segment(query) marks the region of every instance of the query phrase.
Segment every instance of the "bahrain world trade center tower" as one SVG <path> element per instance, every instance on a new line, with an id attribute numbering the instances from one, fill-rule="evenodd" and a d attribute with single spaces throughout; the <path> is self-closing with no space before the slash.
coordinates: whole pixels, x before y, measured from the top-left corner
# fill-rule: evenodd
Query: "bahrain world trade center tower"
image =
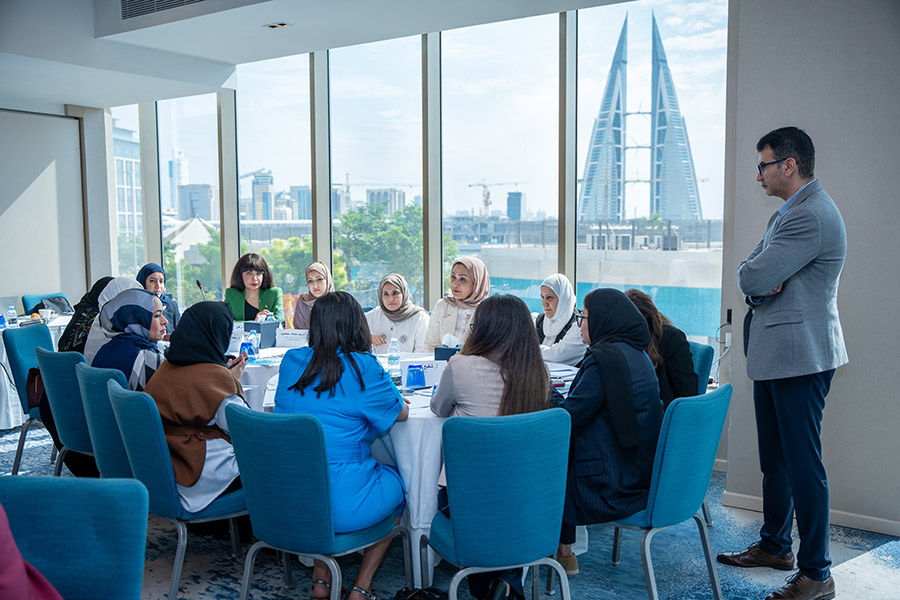
<path id="1" fill-rule="evenodd" d="M 680 110 L 670 70 L 654 15 L 652 22 L 652 87 L 650 161 L 650 214 L 659 214 L 662 220 L 701 220 L 702 216 L 696 176 L 685 122 Z M 578 202 L 579 219 L 590 221 L 620 221 L 625 219 L 626 150 L 627 48 L 627 16 L 622 27 L 607 80 L 599 112 L 594 122 L 583 173 Z"/>

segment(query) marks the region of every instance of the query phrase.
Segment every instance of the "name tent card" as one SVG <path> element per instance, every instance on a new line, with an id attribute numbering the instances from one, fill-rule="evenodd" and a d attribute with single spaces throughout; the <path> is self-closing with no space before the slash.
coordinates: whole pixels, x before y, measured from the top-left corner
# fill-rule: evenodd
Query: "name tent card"
<path id="1" fill-rule="evenodd" d="M 233 328 L 227 352 L 230 354 L 237 355 L 240 351 L 240 346 L 242 341 L 244 330 L 243 322 L 235 322 Z"/>
<path id="2" fill-rule="evenodd" d="M 275 343 L 276 347 L 289 347 L 287 348 L 303 347 L 308 345 L 308 339 L 309 331 L 306 329 L 286 329 L 282 328 L 277 330 Z"/>

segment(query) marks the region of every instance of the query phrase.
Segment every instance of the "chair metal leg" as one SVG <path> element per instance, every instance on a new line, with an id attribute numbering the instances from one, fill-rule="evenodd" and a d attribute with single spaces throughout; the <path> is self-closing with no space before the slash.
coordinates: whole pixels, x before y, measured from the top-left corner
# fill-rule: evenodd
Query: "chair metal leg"
<path id="1" fill-rule="evenodd" d="M 562 600 L 571 600 L 571 597 L 568 578 L 562 566 L 557 561 L 549 559 L 544 559 L 540 562 L 549 566 L 548 573 L 548 582 L 553 580 L 553 574 L 558 574 L 560 583 L 561 595 Z M 533 568 L 537 571 L 539 567 L 537 565 Z"/>
<path id="2" fill-rule="evenodd" d="M 467 572 L 466 568 L 461 570 L 457 571 L 451 579 L 448 594 L 448 600 L 458 600 L 458 587 L 464 576 L 463 573 Z"/>
<path id="3" fill-rule="evenodd" d="M 64 458 L 69 451 L 67 447 L 63 446 L 62 450 L 59 453 L 54 471 L 54 476 L 60 476 L 63 464 Z"/>
<path id="4" fill-rule="evenodd" d="M 659 529 L 646 529 L 642 537 L 641 548 L 642 559 L 647 589 L 649 600 L 658 600 L 658 594 L 650 550 L 650 543 L 652 538 Z"/>
<path id="5" fill-rule="evenodd" d="M 244 570 L 242 580 L 240 595 L 240 600 L 247 600 L 249 593 L 249 588 L 254 568 L 256 556 L 261 549 L 268 546 L 264 542 L 258 541 L 251 547 L 244 562 Z"/>
<path id="6" fill-rule="evenodd" d="M 612 557 L 611 562 L 613 566 L 619 566 L 620 562 L 621 546 L 621 537 L 622 535 L 621 528 L 615 526 L 614 531 L 613 546 Z"/>
<path id="7" fill-rule="evenodd" d="M 340 567 L 335 559 L 330 556 L 318 556 L 317 558 L 325 563 L 328 567 L 331 574 L 331 581 L 332 588 L 330 594 L 330 600 L 341 600 L 342 576 Z"/>
<path id="8" fill-rule="evenodd" d="M 406 584 L 409 587 L 414 587 L 414 579 L 413 556 L 411 532 L 408 527 L 401 525 L 396 525 L 392 531 L 392 535 L 397 533 L 401 536 Z"/>
<path id="9" fill-rule="evenodd" d="M 168 596 L 169 600 L 175 600 L 177 597 L 186 551 L 187 539 L 187 531 L 186 524 L 181 521 L 175 521 L 175 523 L 178 535 L 176 555 L 173 570 L 170 591 Z"/>
<path id="10" fill-rule="evenodd" d="M 540 592 L 540 569 L 538 565 L 533 565 L 535 566 L 523 569 L 522 583 L 524 588 L 526 577 L 530 569 L 532 576 L 532 600 L 540 600 L 541 593 Z"/>
<path id="11" fill-rule="evenodd" d="M 705 522 L 697 514 L 693 517 L 697 524 L 700 534 L 710 580 L 715 600 L 721 600 L 722 598 L 720 582 L 718 576 L 716 566 L 716 561 L 714 560 L 707 528 Z"/>
<path id="12" fill-rule="evenodd" d="M 705 496 L 701 507 L 704 519 L 707 526 L 710 527 L 712 526 L 712 522 L 711 513 L 709 507 L 708 500 Z"/>
<path id="13" fill-rule="evenodd" d="M 11 475 L 17 475 L 19 469 L 24 446 L 24 444 L 27 432 L 34 420 L 33 418 L 29 418 L 23 423 L 21 431 L 12 469 Z"/>
<path id="14" fill-rule="evenodd" d="M 52 464 L 56 460 L 58 451 L 54 444 L 51 447 L 51 452 L 50 463 Z"/>
<path id="15" fill-rule="evenodd" d="M 281 552 L 284 570 L 284 584 L 287 589 L 293 589 L 292 572 L 292 567 L 290 555 L 286 552 Z"/>
<path id="16" fill-rule="evenodd" d="M 548 576 L 545 594 L 550 595 L 555 595 L 555 578 L 556 574 L 555 569 L 551 567 L 552 568 L 548 568 Z M 554 552 L 553 559 L 556 560 L 558 554 Z"/>
<path id="17" fill-rule="evenodd" d="M 421 587 L 424 588 L 430 587 L 432 582 L 431 579 L 432 574 L 427 567 L 428 563 L 428 537 L 424 535 L 420 539 L 419 548 L 419 552 L 421 580 Z"/>
<path id="18" fill-rule="evenodd" d="M 235 518 L 230 518 L 229 521 L 230 534 L 232 551 L 232 557 L 236 557 L 238 553 L 239 539 L 238 532 L 235 521 Z"/>

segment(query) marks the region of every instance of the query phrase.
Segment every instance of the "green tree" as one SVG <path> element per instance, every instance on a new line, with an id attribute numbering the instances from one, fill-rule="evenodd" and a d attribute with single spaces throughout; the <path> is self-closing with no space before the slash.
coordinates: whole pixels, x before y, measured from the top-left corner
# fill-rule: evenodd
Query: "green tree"
<path id="1" fill-rule="evenodd" d="M 275 285 L 282 288 L 285 293 L 294 294 L 306 291 L 305 270 L 312 261 L 312 242 L 310 238 L 303 239 L 296 237 L 291 237 L 286 240 L 277 238 L 272 240 L 272 247 L 260 250 L 260 254 L 265 259 L 273 274 Z M 345 289 L 347 284 L 347 276 L 345 266 L 341 257 L 336 252 L 333 256 L 333 275 L 336 289 Z"/>

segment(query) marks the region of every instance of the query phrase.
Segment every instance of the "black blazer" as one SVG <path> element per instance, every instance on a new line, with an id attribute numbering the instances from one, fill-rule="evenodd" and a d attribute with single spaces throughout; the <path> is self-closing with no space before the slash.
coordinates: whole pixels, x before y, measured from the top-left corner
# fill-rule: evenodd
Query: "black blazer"
<path id="1" fill-rule="evenodd" d="M 571 387 L 571 391 L 562 405 L 572 416 L 572 428 L 564 514 L 564 522 L 571 525 L 584 525 L 610 521 L 631 515 L 646 507 L 652 468 L 663 412 L 657 380 L 652 364 L 644 351 L 636 350 L 624 343 L 614 344 L 623 352 L 630 371 L 621 375 L 631 377 L 640 435 L 639 447 L 624 449 L 619 446 L 613 431 L 596 361 L 591 353 L 587 353 Z"/>
<path id="2" fill-rule="evenodd" d="M 660 398 L 665 410 L 674 399 L 682 397 L 696 396 L 698 392 L 698 383 L 697 376 L 694 370 L 692 357 L 689 344 L 684 333 L 672 325 L 664 325 L 659 349 L 662 357 L 662 362 L 656 370 L 660 389 Z"/>

